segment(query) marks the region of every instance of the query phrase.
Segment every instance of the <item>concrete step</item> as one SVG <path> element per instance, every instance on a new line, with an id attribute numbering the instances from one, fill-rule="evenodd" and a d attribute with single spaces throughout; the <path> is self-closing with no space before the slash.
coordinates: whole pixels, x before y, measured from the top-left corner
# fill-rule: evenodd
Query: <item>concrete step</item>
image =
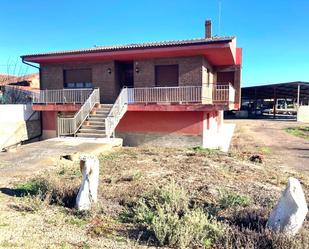
<path id="1" fill-rule="evenodd" d="M 105 109 L 107 110 L 103 109 L 96 109 L 94 112 L 97 114 L 108 114 L 110 111 L 110 109 Z"/>
<path id="2" fill-rule="evenodd" d="M 88 124 L 90 125 L 83 125 L 82 124 L 81 129 L 85 129 L 100 130 L 105 130 L 105 123 L 101 125 Z"/>
<path id="3" fill-rule="evenodd" d="M 81 133 L 85 133 L 98 134 L 105 134 L 105 129 L 94 129 L 86 128 L 82 128 L 77 132 Z"/>
<path id="4" fill-rule="evenodd" d="M 100 104 L 100 107 L 110 107 L 110 108 L 115 104 Z"/>
<path id="5" fill-rule="evenodd" d="M 95 121 L 100 122 L 104 122 L 105 120 L 105 118 L 103 117 L 91 116 L 86 120 L 90 122 L 90 123 L 94 121 L 97 122 Z"/>
<path id="6" fill-rule="evenodd" d="M 104 126 L 105 128 L 105 120 L 103 119 L 99 121 L 93 120 L 89 121 L 91 120 L 85 121 L 89 124 L 87 125 L 93 126 L 91 125 Z"/>
<path id="7" fill-rule="evenodd" d="M 89 133 L 82 133 L 78 132 L 76 135 L 77 137 L 81 137 L 96 138 L 105 138 L 106 136 L 105 134 Z"/>
<path id="8" fill-rule="evenodd" d="M 107 117 L 108 114 L 101 114 L 95 113 L 97 114 L 90 114 L 89 117 L 92 118 L 99 118 L 103 119 Z"/>
<path id="9" fill-rule="evenodd" d="M 95 108 L 101 109 L 102 108 L 110 108 L 108 109 L 112 108 L 113 104 L 98 104 L 100 105 L 96 105 Z"/>

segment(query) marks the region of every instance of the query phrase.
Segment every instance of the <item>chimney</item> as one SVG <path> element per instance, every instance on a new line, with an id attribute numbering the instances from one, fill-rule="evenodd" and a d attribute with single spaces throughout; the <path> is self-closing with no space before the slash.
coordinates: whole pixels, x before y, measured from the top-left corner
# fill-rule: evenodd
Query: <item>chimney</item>
<path id="1" fill-rule="evenodd" d="M 210 38 L 212 37 L 211 24 L 211 20 L 206 20 L 205 23 L 205 38 Z"/>

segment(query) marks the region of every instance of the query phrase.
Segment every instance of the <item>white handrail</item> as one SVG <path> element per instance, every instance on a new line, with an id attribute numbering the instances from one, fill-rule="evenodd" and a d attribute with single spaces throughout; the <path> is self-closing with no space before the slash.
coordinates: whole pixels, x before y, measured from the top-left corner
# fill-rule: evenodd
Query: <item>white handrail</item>
<path id="1" fill-rule="evenodd" d="M 123 88 L 120 93 L 114 104 L 105 120 L 105 125 L 106 133 L 107 137 L 112 137 L 110 136 L 114 135 L 114 131 L 120 120 L 123 116 L 127 110 L 128 100 L 128 88 Z"/>
<path id="2" fill-rule="evenodd" d="M 89 114 L 95 105 L 96 104 L 100 103 L 100 94 L 99 89 L 94 89 L 93 91 L 85 102 L 80 109 L 74 116 L 74 117 L 67 118 L 69 117 L 58 117 L 58 136 L 69 135 L 75 134 L 86 119 L 89 115 Z"/>

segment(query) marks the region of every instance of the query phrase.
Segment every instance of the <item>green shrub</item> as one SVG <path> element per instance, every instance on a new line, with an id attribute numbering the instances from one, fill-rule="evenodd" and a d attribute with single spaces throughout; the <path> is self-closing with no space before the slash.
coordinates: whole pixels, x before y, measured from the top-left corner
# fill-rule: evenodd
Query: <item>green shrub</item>
<path id="1" fill-rule="evenodd" d="M 171 183 L 161 188 L 155 189 L 154 191 L 140 199 L 133 211 L 132 217 L 134 222 L 145 225 L 153 232 L 160 245 L 166 245 L 179 248 L 186 248 L 190 246 L 198 246 L 209 247 L 213 241 L 219 237 L 223 229 L 222 225 L 221 225 L 211 218 L 201 209 L 189 209 L 188 204 L 189 202 L 186 191 L 173 181 Z"/>
<path id="2" fill-rule="evenodd" d="M 220 195 L 219 200 L 220 207 L 223 209 L 236 207 L 239 206 L 248 206 L 248 205 L 250 202 L 249 198 L 245 196 L 240 195 L 237 193 L 231 190 L 224 189 L 219 191 Z"/>
<path id="3" fill-rule="evenodd" d="M 31 195 L 45 195 L 47 192 L 49 188 L 49 185 L 47 181 L 45 180 L 32 180 L 22 184 L 18 184 L 14 190 L 16 194 L 20 196 Z"/>

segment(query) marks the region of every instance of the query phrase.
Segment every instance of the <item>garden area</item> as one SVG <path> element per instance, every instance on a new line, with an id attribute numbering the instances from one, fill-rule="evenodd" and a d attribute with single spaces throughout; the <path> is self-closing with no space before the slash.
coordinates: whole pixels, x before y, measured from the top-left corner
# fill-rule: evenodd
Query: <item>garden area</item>
<path id="1" fill-rule="evenodd" d="M 0 190 L 0 248 L 162 248 L 309 248 L 309 222 L 308 217 L 301 231 L 293 238 L 272 232 L 265 227 L 269 214 L 286 185 L 288 176 L 297 177 L 301 182 L 308 198 L 309 175 L 283 170 L 252 159 L 252 155 L 245 153 L 226 153 L 198 148 L 183 149 L 153 148 L 120 148 L 99 157 L 100 165 L 99 200 L 95 207 L 89 212 L 78 211 L 74 208 L 75 200 L 81 179 L 78 161 L 61 158 L 57 163 L 34 178 L 19 179 L 17 183 Z"/>

